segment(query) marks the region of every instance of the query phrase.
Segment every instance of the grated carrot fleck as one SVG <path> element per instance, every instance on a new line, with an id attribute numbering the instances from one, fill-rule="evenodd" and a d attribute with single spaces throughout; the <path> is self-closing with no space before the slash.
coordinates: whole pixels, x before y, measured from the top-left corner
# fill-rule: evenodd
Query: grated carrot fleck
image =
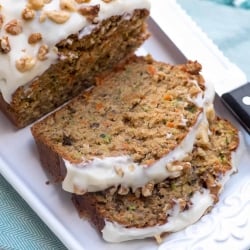
<path id="1" fill-rule="evenodd" d="M 148 65 L 147 70 L 147 72 L 151 75 L 157 74 L 156 73 L 156 68 L 154 66 L 150 65 Z"/>

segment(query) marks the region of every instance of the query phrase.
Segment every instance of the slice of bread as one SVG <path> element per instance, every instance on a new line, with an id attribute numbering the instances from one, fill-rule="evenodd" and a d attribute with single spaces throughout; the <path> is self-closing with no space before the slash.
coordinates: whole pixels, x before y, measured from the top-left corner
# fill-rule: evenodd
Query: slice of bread
<path id="1" fill-rule="evenodd" d="M 196 62 L 188 62 L 187 64 L 175 66 L 155 61 L 148 57 L 133 57 L 125 64 L 119 67 L 113 72 L 98 78 L 96 87 L 84 92 L 74 100 L 58 111 L 32 126 L 32 132 L 39 150 L 41 161 L 45 169 L 50 174 L 52 182 L 59 182 L 65 179 L 63 187 L 67 191 L 80 194 L 90 191 L 96 191 L 121 184 L 125 187 L 137 188 L 152 180 L 159 181 L 168 176 L 180 176 L 181 170 L 167 170 L 166 164 L 184 157 L 187 153 L 191 152 L 193 147 L 200 123 L 205 119 L 205 112 L 203 108 L 207 101 L 205 93 L 206 89 L 203 78 L 199 73 L 202 66 Z M 144 178 L 137 179 L 142 174 Z"/>
<path id="2" fill-rule="evenodd" d="M 137 189 L 134 193 L 131 189 L 125 194 L 120 193 L 118 189 L 111 188 L 106 190 L 94 193 L 88 193 L 84 195 L 73 195 L 73 201 L 81 217 L 86 215 L 102 234 L 105 240 L 114 242 L 158 236 L 164 233 L 169 233 L 178 231 L 195 222 L 217 202 L 219 198 L 219 194 L 228 178 L 235 170 L 233 163 L 234 154 L 238 147 L 239 139 L 237 130 L 227 121 L 217 118 L 210 123 L 209 143 L 202 146 L 195 144 L 193 151 L 187 158 L 182 161 L 175 162 L 174 167 L 182 166 L 185 170 L 177 178 L 169 178 L 157 184 L 151 183 L 144 187 Z M 145 198 L 145 189 L 149 190 L 148 194 Z"/>

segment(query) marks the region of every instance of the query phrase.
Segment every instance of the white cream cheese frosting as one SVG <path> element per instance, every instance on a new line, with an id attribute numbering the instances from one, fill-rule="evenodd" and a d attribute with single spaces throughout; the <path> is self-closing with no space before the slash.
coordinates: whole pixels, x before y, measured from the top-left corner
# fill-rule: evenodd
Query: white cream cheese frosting
<path id="1" fill-rule="evenodd" d="M 166 224 L 153 226 L 154 227 L 140 228 L 127 228 L 115 222 L 105 221 L 105 225 L 102 231 L 103 237 L 106 241 L 111 242 L 119 242 L 137 239 L 142 239 L 156 236 L 161 234 L 167 232 L 173 233 L 181 230 L 193 224 L 201 218 L 208 208 L 210 208 L 214 203 L 213 196 L 208 189 L 204 189 L 200 192 L 196 192 L 191 199 L 192 207 L 191 205 L 187 211 L 180 212 L 177 205 L 171 212 Z M 232 168 L 218 181 L 221 185 L 220 193 L 222 191 L 229 179 L 230 175 L 237 171 L 237 167 L 240 161 L 242 154 L 246 153 L 246 148 L 242 134 L 239 131 L 239 143 L 238 147 L 235 151 L 231 153 L 231 162 Z"/>
<path id="2" fill-rule="evenodd" d="M 207 119 L 206 114 L 208 107 L 211 107 L 214 97 L 214 92 L 213 85 L 209 83 L 206 83 L 206 90 L 204 96 L 198 95 L 197 97 L 190 100 L 200 107 L 203 107 L 204 111 L 199 116 L 194 126 L 190 128 L 188 133 L 179 145 L 173 150 L 149 167 L 135 163 L 128 154 L 115 157 L 107 157 L 103 159 L 95 158 L 91 161 L 78 164 L 74 164 L 64 159 L 66 170 L 66 176 L 62 183 L 62 188 L 66 191 L 78 194 L 83 194 L 87 192 L 94 192 L 106 189 L 113 186 L 117 187 L 120 185 L 126 188 L 131 188 L 135 191 L 138 187 L 142 187 L 150 181 L 157 183 L 167 178 L 179 177 L 183 169 L 182 166 L 171 166 L 173 162 L 182 160 L 193 150 L 193 146 L 196 140 L 197 135 L 201 130 L 205 130 L 203 124 L 207 125 Z M 166 134 L 166 139 L 172 135 L 170 134 Z M 205 133 L 207 136 L 208 132 L 208 125 Z"/>
<path id="3" fill-rule="evenodd" d="M 65 191 L 78 194 L 82 194 L 86 192 L 94 192 L 106 189 L 110 187 L 120 185 L 124 187 L 129 187 L 135 190 L 139 187 L 142 187 L 150 181 L 154 181 L 156 183 L 170 177 L 177 177 L 182 173 L 182 168 L 171 168 L 171 163 L 175 161 L 183 159 L 189 153 L 192 151 L 198 128 L 204 116 L 203 112 L 198 118 L 196 123 L 190 130 L 188 134 L 178 146 L 171 152 L 149 167 L 135 163 L 130 156 L 127 155 L 114 157 L 107 157 L 103 159 L 95 158 L 91 161 L 86 163 L 74 164 L 64 159 L 64 161 L 67 171 L 65 179 L 63 180 L 62 187 Z M 170 167 L 165 167 L 170 163 Z"/>
<path id="4" fill-rule="evenodd" d="M 10 102 L 12 95 L 18 87 L 26 84 L 31 81 L 36 77 L 40 75 L 58 60 L 57 50 L 55 49 L 55 45 L 72 34 L 79 34 L 80 38 L 89 33 L 94 27 L 92 22 L 86 14 L 81 13 L 80 9 L 84 9 L 88 7 L 99 6 L 99 10 L 94 19 L 96 26 L 101 21 L 115 15 L 124 15 L 126 19 L 127 16 L 132 14 L 135 9 L 150 9 L 150 0 L 114 0 L 110 1 L 96 0 L 86 1 L 88 3 L 79 3 L 85 1 L 70 0 L 41 0 L 37 1 L 33 0 L 0 0 L 0 59 L 1 63 L 0 72 L 0 90 L 6 102 Z M 46 59 L 38 56 L 40 51 L 41 46 L 46 46 Z M 35 42 L 28 39 L 34 34 L 39 34 L 39 39 Z"/>
<path id="5" fill-rule="evenodd" d="M 144 228 L 126 228 L 116 223 L 105 221 L 105 225 L 102 231 L 103 237 L 105 241 L 112 242 L 119 242 L 137 239 L 142 239 L 159 235 L 165 232 L 175 232 L 179 231 L 192 224 L 199 220 L 209 207 L 213 205 L 213 200 L 212 196 L 208 190 L 204 189 L 200 192 L 195 192 L 191 199 L 192 206 L 188 210 L 180 212 L 178 203 L 171 212 L 170 210 L 170 214 L 168 218 L 168 222 L 162 225 L 158 225 L 150 227 Z"/>

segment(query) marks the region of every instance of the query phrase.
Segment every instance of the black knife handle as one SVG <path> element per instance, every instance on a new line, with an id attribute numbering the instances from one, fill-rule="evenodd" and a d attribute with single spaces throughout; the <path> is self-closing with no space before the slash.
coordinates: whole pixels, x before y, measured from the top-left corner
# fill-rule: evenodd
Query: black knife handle
<path id="1" fill-rule="evenodd" d="M 236 89 L 222 95 L 222 99 L 223 101 L 233 114 L 250 135 L 250 82 Z"/>

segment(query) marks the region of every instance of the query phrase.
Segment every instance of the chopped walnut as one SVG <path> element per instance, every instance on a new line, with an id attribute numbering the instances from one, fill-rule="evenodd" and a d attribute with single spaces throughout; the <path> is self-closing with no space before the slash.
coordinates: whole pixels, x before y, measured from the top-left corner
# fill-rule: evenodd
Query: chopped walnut
<path id="1" fill-rule="evenodd" d="M 121 177 L 125 176 L 124 175 L 124 173 L 122 169 L 123 168 L 118 167 L 116 167 L 114 168 L 117 175 Z"/>
<path id="2" fill-rule="evenodd" d="M 41 61 L 45 60 L 47 59 L 47 55 L 49 51 L 48 46 L 46 45 L 41 45 L 38 51 L 38 53 L 37 58 Z"/>
<path id="3" fill-rule="evenodd" d="M 98 15 L 100 9 L 100 5 L 96 5 L 94 6 L 80 7 L 79 9 L 79 13 L 87 18 L 88 21 L 93 22 L 94 20 Z"/>
<path id="4" fill-rule="evenodd" d="M 183 170 L 183 166 L 179 164 L 178 166 L 178 164 L 168 163 L 166 167 L 169 172 L 178 172 Z"/>
<path id="5" fill-rule="evenodd" d="M 11 49 L 9 42 L 8 36 L 3 36 L 5 37 L 0 38 L 0 52 L 5 53 L 3 54 L 7 54 Z"/>
<path id="6" fill-rule="evenodd" d="M 14 19 L 10 21 L 5 25 L 5 31 L 10 34 L 13 35 L 17 35 L 21 33 L 22 32 L 22 28 L 21 21 L 16 19 Z"/>
<path id="7" fill-rule="evenodd" d="M 119 191 L 118 189 L 118 194 L 121 195 L 127 195 L 129 192 L 129 188 L 120 186 Z"/>
<path id="8" fill-rule="evenodd" d="M 207 155 L 205 150 L 200 147 L 198 147 L 197 150 L 198 157 L 199 155 L 201 158 L 205 158 L 206 156 Z"/>
<path id="9" fill-rule="evenodd" d="M 41 10 L 43 8 L 44 4 L 44 0 L 28 0 L 29 5 L 32 9 L 37 10 Z"/>
<path id="10" fill-rule="evenodd" d="M 215 177 L 212 174 L 208 173 L 207 174 L 205 177 L 205 182 L 207 187 L 210 191 L 215 197 L 216 198 L 221 189 L 221 184 L 217 182 Z"/>
<path id="11" fill-rule="evenodd" d="M 215 112 L 213 104 L 210 104 L 206 109 L 206 113 L 208 121 L 211 122 L 214 120 L 215 120 L 216 115 Z"/>
<path id="12" fill-rule="evenodd" d="M 151 196 L 154 188 L 154 183 L 150 182 L 148 183 L 143 187 L 142 188 L 142 195 L 145 197 Z"/>
<path id="13" fill-rule="evenodd" d="M 193 85 L 190 89 L 190 94 L 192 97 L 197 95 L 197 94 L 201 92 L 201 91 L 198 87 L 194 86 Z"/>
<path id="14" fill-rule="evenodd" d="M 42 40 L 42 36 L 41 33 L 34 33 L 30 35 L 28 39 L 28 43 L 30 44 L 34 44 Z"/>
<path id="15" fill-rule="evenodd" d="M 22 14 L 22 18 L 27 21 L 30 20 L 34 19 L 35 15 L 35 11 L 34 10 L 27 7 L 23 9 Z"/>
<path id="16" fill-rule="evenodd" d="M 183 162 L 182 166 L 183 164 L 183 169 L 190 169 L 192 166 L 191 162 Z"/>
<path id="17" fill-rule="evenodd" d="M 27 55 L 20 58 L 20 59 L 16 61 L 16 67 L 20 72 L 24 72 L 28 71 L 32 68 L 33 68 L 36 62 L 35 58 L 33 58 L 31 57 Z"/>
<path id="18" fill-rule="evenodd" d="M 75 11 L 76 11 L 75 1 L 73 0 L 60 0 L 60 7 L 62 10 Z"/>
<path id="19" fill-rule="evenodd" d="M 1 29 L 4 22 L 4 18 L 2 14 L 0 14 L 0 29 Z"/>
<path id="20" fill-rule="evenodd" d="M 208 173 L 206 175 L 205 181 L 208 188 L 214 187 L 218 184 L 216 184 L 216 180 L 214 176 L 212 174 Z"/>
<path id="21" fill-rule="evenodd" d="M 65 11 L 61 11 L 53 10 L 51 11 L 46 11 L 46 14 L 49 19 L 54 22 L 58 24 L 60 24 L 64 23 L 70 18 L 70 14 L 67 12 Z"/>
<path id="22" fill-rule="evenodd" d="M 141 194 L 141 189 L 139 188 L 137 188 L 134 192 L 136 198 L 140 198 Z"/>
<path id="23" fill-rule="evenodd" d="M 198 146 L 207 147 L 209 146 L 209 142 L 208 129 L 208 124 L 204 123 L 201 123 L 200 127 L 197 129 L 199 129 L 197 135 L 196 134 L 197 144 Z"/>
<path id="24" fill-rule="evenodd" d="M 75 2 L 77 2 L 79 4 L 83 3 L 87 3 L 91 1 L 92 0 L 75 0 Z"/>

